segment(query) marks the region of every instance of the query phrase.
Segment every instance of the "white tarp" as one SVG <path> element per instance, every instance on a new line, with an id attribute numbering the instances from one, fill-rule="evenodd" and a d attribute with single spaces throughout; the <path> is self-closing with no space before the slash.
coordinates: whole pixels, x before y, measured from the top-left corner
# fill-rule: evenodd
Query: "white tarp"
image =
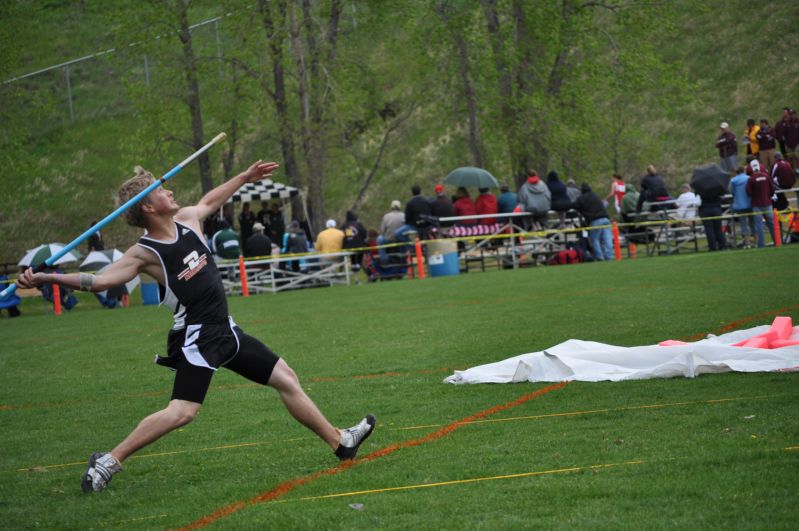
<path id="1" fill-rule="evenodd" d="M 773 349 L 765 349 L 730 346 L 740 341 L 769 331 L 769 326 L 760 326 L 751 329 L 737 331 L 678 346 L 653 346 L 624 347 L 572 339 L 540 352 L 528 353 L 497 362 L 457 371 L 443 382 L 457 384 L 579 381 L 611 381 L 679 377 L 694 377 L 701 374 L 729 372 L 755 372 L 799 369 L 799 345 Z M 799 326 L 793 328 L 791 339 L 799 339 Z"/>

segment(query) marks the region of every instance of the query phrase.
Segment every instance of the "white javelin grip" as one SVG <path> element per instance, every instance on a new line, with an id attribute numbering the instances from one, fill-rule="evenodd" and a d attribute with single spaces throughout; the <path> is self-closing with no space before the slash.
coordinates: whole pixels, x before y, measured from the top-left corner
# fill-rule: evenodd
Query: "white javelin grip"
<path id="1" fill-rule="evenodd" d="M 140 201 L 156 188 L 160 186 L 180 171 L 195 159 L 218 143 L 222 142 L 226 138 L 226 134 L 222 132 L 204 146 L 191 155 L 160 178 L 129 200 L 103 219 L 91 227 L 62 249 L 37 267 L 34 271 L 38 272 L 43 270 L 50 266 L 81 243 L 87 239 L 93 234 L 104 227 L 132 206 Z M 18 286 L 15 284 L 11 284 L 0 293 L 0 298 L 12 295 Z"/>

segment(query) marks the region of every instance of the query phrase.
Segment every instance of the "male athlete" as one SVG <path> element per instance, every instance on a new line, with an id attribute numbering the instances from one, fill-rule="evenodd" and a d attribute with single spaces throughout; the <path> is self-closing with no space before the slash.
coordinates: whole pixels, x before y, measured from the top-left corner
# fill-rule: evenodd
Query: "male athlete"
<path id="1" fill-rule="evenodd" d="M 169 432 L 192 421 L 200 409 L 215 371 L 223 366 L 255 382 L 275 388 L 292 416 L 323 439 L 341 461 L 354 458 L 360 445 L 371 433 L 375 425 L 375 417 L 369 414 L 356 425 L 344 430 L 337 429 L 327 420 L 303 390 L 293 370 L 260 341 L 244 333 L 228 314 L 226 299 L 219 272 L 202 235 L 202 220 L 218 211 L 228 198 L 243 185 L 269 177 L 279 167 L 277 163 L 257 161 L 245 171 L 209 192 L 194 206 L 180 208 L 168 190 L 160 186 L 123 214 L 129 225 L 145 228 L 145 234 L 116 262 L 97 275 L 83 273 L 56 275 L 25 271 L 17 281 L 19 287 L 27 288 L 54 282 L 69 288 L 98 292 L 125 283 L 143 271 L 157 280 L 164 295 L 161 300 L 174 311 L 174 323 L 167 340 L 168 355 L 155 361 L 176 370 L 171 399 L 166 408 L 147 417 L 112 451 L 93 453 L 81 484 L 83 492 L 99 491 L 105 488 L 114 474 L 122 470 L 122 464 L 130 455 Z M 153 175 L 137 166 L 135 176 L 124 183 L 118 192 L 117 203 L 123 204 L 155 181 Z"/>

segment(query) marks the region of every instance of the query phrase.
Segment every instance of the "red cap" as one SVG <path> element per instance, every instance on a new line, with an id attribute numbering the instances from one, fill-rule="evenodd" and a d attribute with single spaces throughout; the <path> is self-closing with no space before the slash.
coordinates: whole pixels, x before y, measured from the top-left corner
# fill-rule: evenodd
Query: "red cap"
<path id="1" fill-rule="evenodd" d="M 444 186 L 440 184 L 439 184 L 435 186 L 435 193 L 440 194 L 438 193 L 442 193 L 444 190 Z"/>

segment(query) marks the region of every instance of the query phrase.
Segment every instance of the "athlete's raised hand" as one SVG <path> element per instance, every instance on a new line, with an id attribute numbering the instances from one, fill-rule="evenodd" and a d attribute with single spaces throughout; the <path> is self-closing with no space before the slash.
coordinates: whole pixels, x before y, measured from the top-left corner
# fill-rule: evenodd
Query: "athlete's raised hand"
<path id="1" fill-rule="evenodd" d="M 242 173 L 247 183 L 250 183 L 259 181 L 263 179 L 271 177 L 273 172 L 279 168 L 279 164 L 272 162 L 265 162 L 258 160 Z"/>

